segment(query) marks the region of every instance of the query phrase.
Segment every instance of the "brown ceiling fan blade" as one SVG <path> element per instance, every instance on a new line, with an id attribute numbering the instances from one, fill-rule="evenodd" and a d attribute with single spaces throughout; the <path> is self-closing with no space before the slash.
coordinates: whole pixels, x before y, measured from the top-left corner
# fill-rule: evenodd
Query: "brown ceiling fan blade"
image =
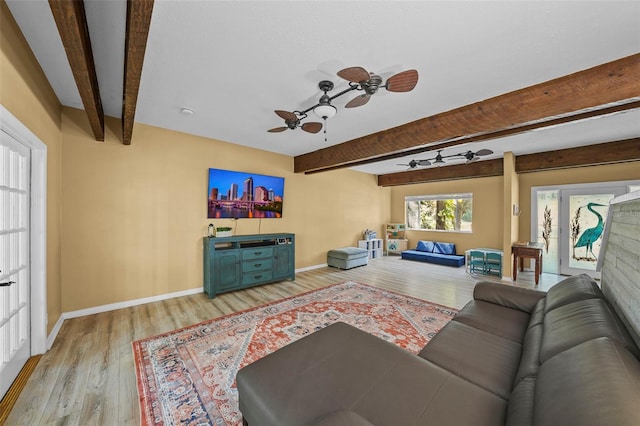
<path id="1" fill-rule="evenodd" d="M 477 156 L 481 156 L 493 154 L 493 151 L 488 149 L 481 149 L 474 154 Z"/>
<path id="2" fill-rule="evenodd" d="M 305 123 L 300 127 L 305 131 L 311 133 L 318 133 L 322 128 L 322 123 L 318 122 L 307 122 L 309 123 Z"/>
<path id="3" fill-rule="evenodd" d="M 280 110 L 275 110 L 274 112 L 280 117 L 286 121 L 297 121 L 298 117 L 294 113 L 286 111 Z"/>
<path id="4" fill-rule="evenodd" d="M 345 108 L 353 108 L 362 106 L 366 104 L 369 100 L 371 96 L 368 94 L 363 94 L 354 98 L 345 105 Z"/>
<path id="5" fill-rule="evenodd" d="M 267 131 L 270 132 L 275 133 L 284 131 L 288 129 L 288 127 L 276 127 L 278 128 L 273 128 Z"/>
<path id="6" fill-rule="evenodd" d="M 408 70 L 397 74 L 389 78 L 386 85 L 387 90 L 394 92 L 407 92 L 412 90 L 416 85 L 418 81 L 418 74 L 417 70 Z"/>
<path id="7" fill-rule="evenodd" d="M 342 70 L 337 73 L 338 76 L 344 79 L 355 83 L 359 83 L 363 81 L 368 81 L 370 78 L 370 74 L 364 68 L 360 67 L 349 67 L 351 68 L 346 68 Z"/>

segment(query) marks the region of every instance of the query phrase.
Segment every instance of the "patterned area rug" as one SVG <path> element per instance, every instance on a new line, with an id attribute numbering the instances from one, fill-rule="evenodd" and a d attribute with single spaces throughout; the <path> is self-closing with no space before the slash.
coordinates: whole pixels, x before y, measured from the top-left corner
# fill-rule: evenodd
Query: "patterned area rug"
<path id="1" fill-rule="evenodd" d="M 240 368 L 304 336 L 338 321 L 344 322 L 380 337 L 414 353 L 418 353 L 431 337 L 445 325 L 456 313 L 454 309 L 354 282 L 347 282 L 317 290 L 149 338 L 133 342 L 142 425 L 241 425 L 235 376 Z"/>

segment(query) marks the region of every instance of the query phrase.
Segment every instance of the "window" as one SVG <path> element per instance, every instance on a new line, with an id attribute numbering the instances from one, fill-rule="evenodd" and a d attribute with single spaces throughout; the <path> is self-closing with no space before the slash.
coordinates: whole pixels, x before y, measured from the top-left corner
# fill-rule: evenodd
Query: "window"
<path id="1" fill-rule="evenodd" d="M 472 203 L 473 195 L 470 193 L 462 194 L 447 194 L 423 196 L 411 196 L 405 197 L 405 204 L 406 222 L 409 229 L 420 230 L 436 230 L 460 232 L 472 232 Z"/>

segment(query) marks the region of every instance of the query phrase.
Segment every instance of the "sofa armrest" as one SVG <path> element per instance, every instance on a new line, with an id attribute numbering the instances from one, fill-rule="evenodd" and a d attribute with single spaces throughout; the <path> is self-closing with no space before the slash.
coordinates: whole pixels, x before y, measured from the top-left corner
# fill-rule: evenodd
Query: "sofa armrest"
<path id="1" fill-rule="evenodd" d="M 530 313 L 541 298 L 545 297 L 546 292 L 536 290 L 517 287 L 509 285 L 486 281 L 476 283 L 473 295 L 474 299 L 483 301 Z"/>

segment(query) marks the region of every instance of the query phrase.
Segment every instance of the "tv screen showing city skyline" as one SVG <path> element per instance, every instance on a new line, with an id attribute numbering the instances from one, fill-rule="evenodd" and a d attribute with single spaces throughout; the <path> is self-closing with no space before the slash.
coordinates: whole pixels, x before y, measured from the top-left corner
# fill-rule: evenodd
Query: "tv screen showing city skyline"
<path id="1" fill-rule="evenodd" d="M 209 172 L 207 198 L 208 212 L 207 218 L 281 218 L 284 195 L 284 177 L 279 177 L 252 173 L 210 168 Z"/>

